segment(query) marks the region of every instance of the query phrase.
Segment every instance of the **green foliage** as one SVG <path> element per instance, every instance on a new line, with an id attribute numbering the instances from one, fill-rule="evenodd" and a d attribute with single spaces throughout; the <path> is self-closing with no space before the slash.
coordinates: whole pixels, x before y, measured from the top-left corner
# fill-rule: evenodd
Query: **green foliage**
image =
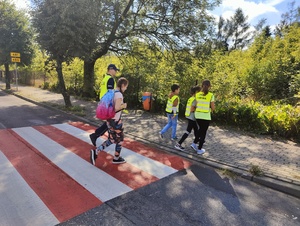
<path id="1" fill-rule="evenodd" d="M 33 39 L 33 33 L 31 29 L 28 17 L 24 11 L 17 10 L 15 5 L 10 1 L 6 0 L 2 0 L 0 3 L 0 65 L 5 65 L 5 73 L 6 89 L 10 89 L 10 84 L 11 80 L 9 67 L 11 63 L 11 52 L 16 52 L 20 53 L 21 57 L 21 63 L 17 63 L 20 65 L 29 65 L 32 57 L 32 48 L 31 44 Z"/>
<path id="2" fill-rule="evenodd" d="M 21 64 L 28 65 L 31 61 L 32 54 L 33 52 L 32 48 L 33 32 L 30 26 L 29 19 L 24 11 L 17 10 L 15 5 L 10 1 L 6 0 L 2 0 L 0 3 L 0 65 L 7 63 L 10 63 L 10 52 L 19 52 L 21 55 Z"/>
<path id="3" fill-rule="evenodd" d="M 254 176 L 262 176 L 264 174 L 262 169 L 257 165 L 254 165 L 252 163 L 249 169 L 249 172 Z"/>
<path id="4" fill-rule="evenodd" d="M 216 102 L 216 111 L 213 115 L 213 119 L 218 122 L 229 125 L 233 125 L 246 130 L 262 134 L 278 135 L 286 138 L 290 138 L 298 140 L 300 136 L 300 108 L 294 107 L 290 105 L 280 105 L 275 102 L 271 106 L 266 106 L 253 101 L 243 101 L 238 99 L 234 99 L 226 102 Z"/>
<path id="5" fill-rule="evenodd" d="M 299 57 L 300 27 L 296 25 L 292 25 L 283 35 L 283 37 L 277 37 L 274 39 L 258 37 L 249 50 L 253 60 L 253 64 L 250 65 L 246 81 L 251 89 L 253 99 L 262 101 L 268 104 L 273 100 L 285 99 L 287 103 L 300 89 L 299 82 L 300 59 Z"/>
<path id="6" fill-rule="evenodd" d="M 46 1 L 42 0 L 34 0 L 33 3 L 32 18 L 32 22 L 37 32 L 37 40 L 41 47 L 47 51 L 47 53 L 55 59 L 59 58 L 63 61 L 67 61 L 75 57 L 83 57 L 89 54 L 96 44 L 95 43 L 96 36 L 95 27 L 97 27 L 97 20 L 100 12 L 95 13 L 96 1 L 92 1 L 87 4 L 86 1 L 80 0 L 67 1 L 63 0 L 50 0 Z"/>
<path id="7" fill-rule="evenodd" d="M 152 92 L 154 100 L 151 112 L 164 112 L 167 96 L 173 83 L 177 83 L 181 86 L 180 97 L 180 115 L 183 115 L 190 88 L 205 79 L 209 79 L 212 84 L 212 91 L 216 98 L 216 112 L 213 116 L 215 121 L 237 126 L 243 129 L 265 134 L 275 134 L 289 138 L 299 138 L 299 111 L 300 81 L 300 29 L 297 20 L 285 25 L 275 37 L 271 35 L 270 27 L 263 27 L 263 21 L 255 33 L 255 41 L 245 48 L 250 37 L 248 31 L 247 16 L 239 9 L 229 21 L 220 21 L 218 37 L 211 36 L 212 19 L 205 11 L 221 1 L 175 1 L 170 5 L 168 0 L 158 1 L 92 1 L 87 5 L 85 0 L 66 1 L 62 0 L 34 0 L 33 23 L 37 29 L 40 46 L 35 46 L 35 57 L 31 66 L 23 69 L 24 73 L 37 72 L 44 74 L 44 86 L 59 92 L 59 83 L 57 77 L 58 62 L 47 58 L 59 55 L 59 61 L 63 57 L 62 71 L 67 91 L 73 95 L 94 97 L 94 93 L 98 97 L 99 87 L 109 63 L 113 63 L 122 69 L 120 75 L 129 79 L 129 86 L 124 98 L 130 108 L 142 108 L 142 92 Z M 234 46 L 228 47 L 231 42 Z M 229 47 L 232 51 L 226 51 Z M 38 50 L 42 47 L 43 51 Z"/>

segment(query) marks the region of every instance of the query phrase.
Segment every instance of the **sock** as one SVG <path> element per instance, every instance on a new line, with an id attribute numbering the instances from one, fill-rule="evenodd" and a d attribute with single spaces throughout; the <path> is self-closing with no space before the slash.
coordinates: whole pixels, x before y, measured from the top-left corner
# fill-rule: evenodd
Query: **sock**
<path id="1" fill-rule="evenodd" d="M 115 154 L 114 159 L 114 160 L 118 160 L 119 158 L 119 154 L 117 157 Z"/>
<path id="2" fill-rule="evenodd" d="M 96 155 L 98 155 L 99 152 L 103 150 L 104 150 L 104 146 L 102 145 L 101 145 L 97 147 L 96 151 Z"/>

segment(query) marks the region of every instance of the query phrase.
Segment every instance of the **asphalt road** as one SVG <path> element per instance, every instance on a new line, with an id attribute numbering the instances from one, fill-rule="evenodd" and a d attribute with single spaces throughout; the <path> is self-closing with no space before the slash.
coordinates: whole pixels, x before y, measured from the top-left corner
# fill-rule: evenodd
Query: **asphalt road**
<path id="1" fill-rule="evenodd" d="M 191 168 L 177 173 L 142 188 L 126 194 L 109 201 L 91 210 L 64 223 L 60 224 L 61 226 L 74 225 L 169 225 L 206 225 L 210 226 L 227 225 L 286 225 L 299 225 L 300 221 L 299 217 L 300 213 L 300 200 L 281 193 L 277 192 L 240 178 L 233 179 L 209 167 L 195 163 Z"/>
<path id="2" fill-rule="evenodd" d="M 47 125 L 51 124 L 67 122 L 68 120 L 72 120 L 72 116 L 61 112 L 54 111 L 38 105 L 29 102 L 8 94 L 0 90 L 0 108 L 1 106 L 0 115 L 0 128 L 12 128 L 29 126 L 38 125 Z"/>
<path id="3" fill-rule="evenodd" d="M 233 176 L 199 163 L 194 162 L 190 168 L 183 170 L 138 189 L 132 191 L 107 201 L 99 206 L 92 209 L 65 222 L 59 225 L 186 225 L 281 225 L 300 225 L 300 200 L 296 198 L 259 185 L 239 177 L 235 178 Z M 26 126 L 47 125 L 66 122 L 71 119 L 69 115 L 47 109 L 25 101 L 11 95 L 7 95 L 0 91 L 0 129 L 17 128 Z M 5 211 L 5 207 L 1 207 L 0 211 Z M 1 137 L 0 142 L 6 142 Z"/>

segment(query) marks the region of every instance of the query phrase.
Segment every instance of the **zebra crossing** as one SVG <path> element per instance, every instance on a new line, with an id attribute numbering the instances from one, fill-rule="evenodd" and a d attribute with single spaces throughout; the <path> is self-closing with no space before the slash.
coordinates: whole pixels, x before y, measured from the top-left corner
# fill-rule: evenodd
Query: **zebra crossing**
<path id="1" fill-rule="evenodd" d="M 118 165 L 112 164 L 115 144 L 99 154 L 95 167 L 89 161 L 89 150 L 94 147 L 90 144 L 89 134 L 94 131 L 95 127 L 79 122 L 69 122 L 70 123 L 17 128 L 0 130 L 0 225 L 54 225 L 65 221 L 116 197 L 149 184 L 190 166 L 190 162 L 178 156 L 166 153 L 131 139 L 125 138 L 121 154 L 128 162 Z M 97 145 L 104 141 L 106 137 L 102 137 L 97 140 Z"/>

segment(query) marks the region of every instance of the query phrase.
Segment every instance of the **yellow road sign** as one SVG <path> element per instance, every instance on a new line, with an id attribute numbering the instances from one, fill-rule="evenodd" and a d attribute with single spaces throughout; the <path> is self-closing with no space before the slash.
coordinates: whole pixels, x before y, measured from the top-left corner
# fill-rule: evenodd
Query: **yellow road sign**
<path id="1" fill-rule="evenodd" d="M 21 59 L 19 58 L 11 58 L 11 62 L 21 62 Z"/>
<path id="2" fill-rule="evenodd" d="M 20 57 L 20 53 L 16 52 L 10 52 L 11 57 Z"/>

